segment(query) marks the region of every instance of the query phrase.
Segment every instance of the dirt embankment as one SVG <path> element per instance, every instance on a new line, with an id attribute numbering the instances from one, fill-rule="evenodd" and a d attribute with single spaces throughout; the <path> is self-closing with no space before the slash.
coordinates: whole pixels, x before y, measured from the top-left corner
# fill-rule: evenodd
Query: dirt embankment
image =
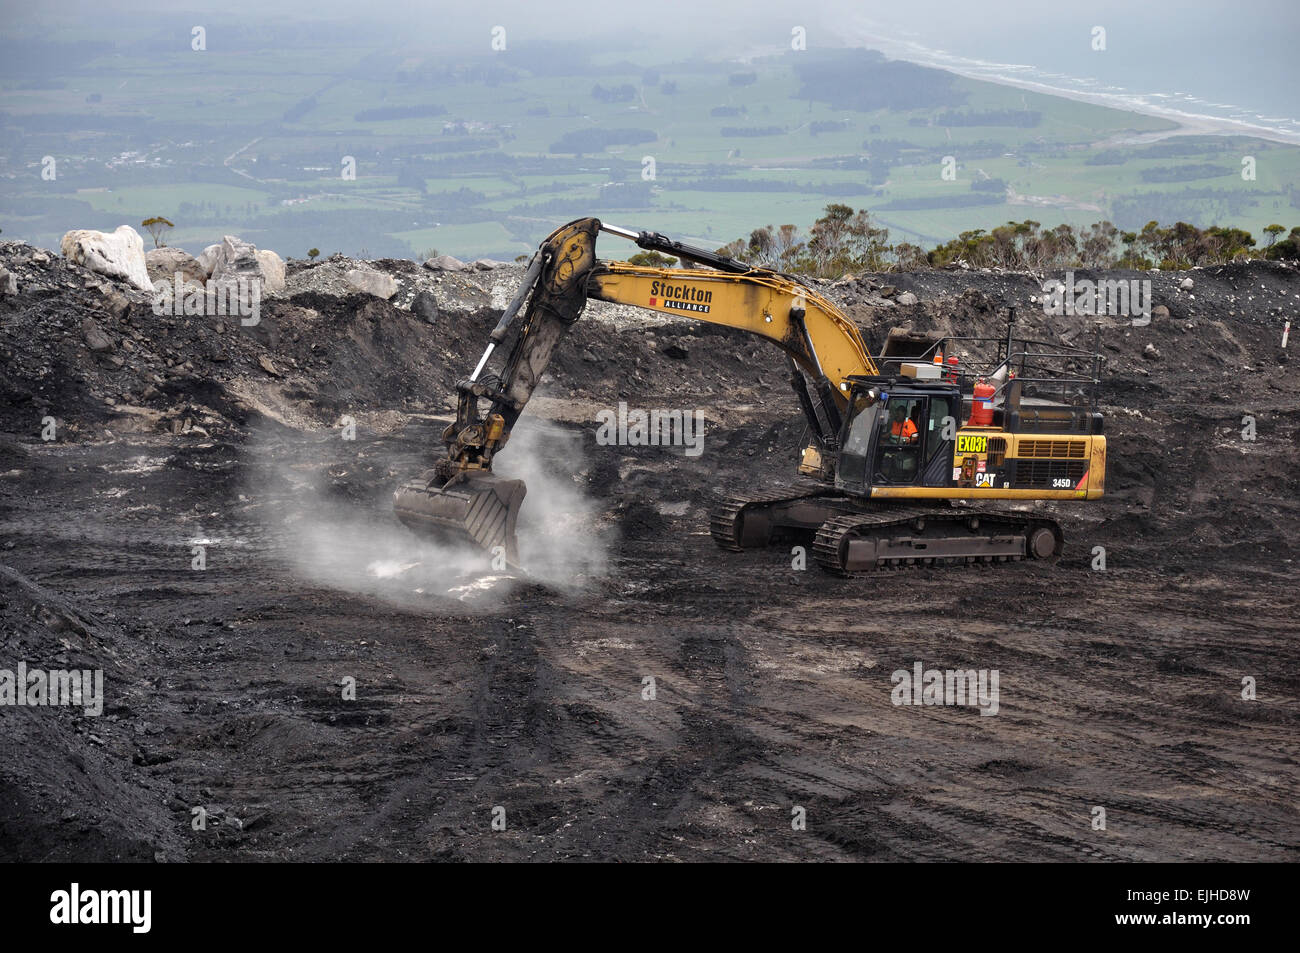
<path id="1" fill-rule="evenodd" d="M 455 567 L 400 534 L 384 509 L 392 487 L 434 448 L 458 378 L 472 367 L 521 269 L 436 273 L 407 262 L 372 263 L 399 282 L 392 300 L 345 292 L 334 277 L 355 262 L 290 263 L 286 293 L 263 300 L 258 323 L 154 314 L 144 296 L 16 242 L 0 247 L 19 294 L 0 298 L 0 670 L 18 663 L 105 671 L 105 712 L 0 707 L 0 856 L 28 859 L 481 858 L 1294 859 L 1297 847 L 1295 569 L 1300 508 L 1300 388 L 1280 346 L 1283 321 L 1300 305 L 1300 272 L 1262 262 L 1168 275 L 1103 275 L 1151 280 L 1159 313 L 1149 326 L 1042 313 L 1042 276 L 956 271 L 870 276 L 825 286 L 876 347 L 893 325 L 965 335 L 1000 335 L 1008 305 L 1029 337 L 1088 347 L 1099 326 L 1110 455 L 1107 496 L 1095 505 L 1057 508 L 1070 542 L 1060 566 L 946 573 L 928 570 L 846 581 L 791 570 L 790 553 L 720 554 L 703 531 L 709 499 L 723 491 L 790 480 L 802 424 L 776 351 L 726 331 L 593 303 L 552 366 L 511 455 L 531 465 L 532 540 L 569 539 L 564 571 L 539 583 Z M 1001 669 L 1005 699 L 1000 715 L 891 706 L 889 673 L 914 663 Z M 703 410 L 709 423 L 705 455 L 595 444 L 594 413 L 625 399 L 631 406 Z M 791 805 L 809 810 L 809 834 L 791 838 Z M 1111 833 L 1092 830 L 1090 806 L 1109 806 Z M 1239 698 L 1245 676 L 1261 688 L 1257 703 Z M 1108 571 L 1092 571 L 1094 547 L 1106 547 Z M 496 806 L 506 808 L 507 831 L 491 831 Z M 355 441 L 339 439 L 347 416 L 358 424 Z"/>

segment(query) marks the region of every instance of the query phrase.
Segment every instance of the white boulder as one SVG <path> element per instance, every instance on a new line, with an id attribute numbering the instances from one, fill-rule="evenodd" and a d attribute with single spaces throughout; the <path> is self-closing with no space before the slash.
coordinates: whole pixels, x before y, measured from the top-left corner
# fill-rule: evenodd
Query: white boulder
<path id="1" fill-rule="evenodd" d="M 426 260 L 423 267 L 437 271 L 462 271 L 466 269 L 466 264 L 453 256 L 445 254 Z"/>
<path id="2" fill-rule="evenodd" d="M 222 245 L 218 243 L 207 246 L 198 257 L 198 261 L 205 273 L 205 279 L 211 276 L 217 262 L 221 256 Z"/>
<path id="3" fill-rule="evenodd" d="M 344 276 L 345 280 L 356 290 L 384 299 L 390 298 L 398 291 L 398 283 L 393 277 L 382 272 L 367 268 L 355 268 L 347 271 Z"/>
<path id="4" fill-rule="evenodd" d="M 268 249 L 257 249 L 256 257 L 263 279 L 263 289 L 265 293 L 273 294 L 284 290 L 286 286 L 286 272 L 285 263 L 277 253 Z"/>
<path id="5" fill-rule="evenodd" d="M 83 229 L 68 231 L 61 240 L 61 252 L 66 259 L 97 273 L 126 281 L 143 291 L 153 292 L 153 285 L 149 276 L 142 237 L 131 227 L 124 224 L 111 233 Z"/>

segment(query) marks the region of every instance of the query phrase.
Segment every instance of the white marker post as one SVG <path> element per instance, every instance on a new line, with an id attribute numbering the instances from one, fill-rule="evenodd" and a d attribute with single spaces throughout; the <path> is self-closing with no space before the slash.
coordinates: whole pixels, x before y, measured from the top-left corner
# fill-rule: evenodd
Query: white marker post
<path id="1" fill-rule="evenodd" d="M 1285 323 L 1282 336 L 1281 347 L 1286 350 L 1291 321 L 1287 320 Z"/>

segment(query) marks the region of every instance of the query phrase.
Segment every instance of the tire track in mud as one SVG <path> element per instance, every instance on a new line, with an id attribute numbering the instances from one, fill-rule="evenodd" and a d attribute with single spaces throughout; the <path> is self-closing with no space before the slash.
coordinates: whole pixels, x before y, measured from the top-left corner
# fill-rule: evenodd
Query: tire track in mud
<path id="1" fill-rule="evenodd" d="M 635 641 L 648 644 L 646 654 L 630 654 L 626 648 L 615 649 L 593 672 L 583 640 L 570 624 L 551 617 L 538 624 L 538 643 L 556 677 L 557 707 L 570 715 L 581 711 L 585 718 L 567 718 L 563 748 L 557 748 L 551 766 L 556 774 L 577 779 L 568 809 L 588 816 L 575 823 L 575 835 L 606 843 L 613 856 L 631 859 L 671 856 L 680 851 L 679 832 L 699 826 L 695 816 L 701 805 L 699 786 L 737 756 L 736 751 L 745 747 L 701 700 L 710 694 L 743 691 L 733 674 L 744 669 L 734 647 L 707 627 L 693 626 L 679 639 L 646 638 L 647 628 L 638 628 Z M 619 641 L 623 632 L 619 623 L 612 619 L 601 642 Z M 656 694 L 652 701 L 642 697 L 644 675 L 655 678 Z"/>
<path id="2" fill-rule="evenodd" d="M 986 852 L 992 858 L 1005 859 L 1008 848 L 1017 855 L 1050 859 L 1067 859 L 1076 854 L 1097 859 L 1115 859 L 1118 855 L 1104 845 L 1087 841 L 1085 832 L 1076 837 L 1043 829 L 1040 823 L 992 812 L 971 817 L 969 828 L 958 834 L 935 819 L 934 826 L 941 843 L 966 845 L 966 852 L 939 846 L 925 846 L 915 843 L 918 830 L 927 826 L 917 817 L 907 831 L 905 842 L 883 843 L 878 831 L 868 842 L 859 837 L 841 837 L 837 845 L 847 851 L 858 842 L 869 844 L 871 857 L 887 850 L 899 856 L 930 856 L 939 857 L 970 856 L 970 850 Z M 818 786 L 844 795 L 846 790 L 858 792 L 881 784 L 878 777 L 840 773 L 828 769 L 824 760 L 815 771 L 799 771 L 784 758 L 773 756 L 764 749 L 748 765 L 753 773 L 767 780 L 773 799 L 789 800 L 786 791 L 804 786 L 818 793 Z M 744 726 L 747 745 L 758 735 L 761 744 L 777 748 L 792 746 L 792 726 L 803 727 L 797 713 L 786 710 L 776 717 L 767 717 L 760 706 L 749 705 L 741 713 L 731 713 Z M 1120 757 L 1092 768 L 1113 771 L 1117 775 L 1136 772 L 1137 776 L 1160 777 L 1171 784 L 1186 783 L 1198 779 L 1193 768 L 1178 770 L 1166 768 L 1143 772 L 1137 760 Z M 1067 684 L 1063 692 L 1053 688 L 1040 695 L 1030 694 L 1024 698 L 1024 707 L 1036 710 L 1051 711 L 1069 702 L 1071 693 L 1080 694 L 1077 687 Z M 1012 650 L 1039 665 L 1056 657 L 1067 671 L 1066 680 L 1077 679 L 1078 673 L 1068 674 L 1069 665 L 1078 661 L 1054 650 L 1045 656 L 1040 646 L 1033 645 L 1028 653 L 1021 647 Z M 1012 841 L 1012 847 L 999 850 L 982 846 L 980 829 L 1003 830 L 1002 841 Z M 719 659 L 697 655 L 693 657 L 694 667 L 686 675 L 706 675 L 711 666 L 714 679 L 718 677 Z M 913 773 L 895 779 L 903 789 L 925 784 L 924 776 Z M 1069 731 L 1068 708 L 1066 716 L 1053 719 L 1049 729 L 1058 734 Z M 1167 725 L 1176 719 L 1177 707 L 1172 705 L 1156 717 Z M 1248 820 L 1261 822 L 1265 826 L 1276 826 L 1284 818 L 1259 816 Z M 950 756 L 960 763 L 962 752 L 941 751 L 936 757 L 940 760 Z M 1064 634 L 1056 636 L 1049 630 L 1044 633 L 1066 644 Z M 1044 726 L 1028 722 L 1026 730 L 1042 730 Z M 1048 763 L 1055 754 L 1045 754 L 1038 763 Z M 941 808 L 929 806 L 927 810 L 942 817 Z M 1004 652 L 1012 647 L 999 643 L 991 643 Z M 820 742 L 821 738 L 808 738 L 806 743 L 811 746 Z M 867 813 L 873 818 L 882 811 L 871 808 Z M 1011 839 L 1006 833 L 1014 827 L 1017 835 Z M 1009 747 L 1020 743 L 1011 738 Z M 735 704 L 720 706 L 726 711 Z M 919 658 L 924 652 L 911 652 Z M 1208 644 L 1215 644 L 1220 640 L 1208 640 Z M 702 659 L 710 664 L 699 665 Z"/>
<path id="3" fill-rule="evenodd" d="M 575 704 L 596 713 L 587 723 L 572 725 L 582 736 L 568 736 L 555 766 L 558 774 L 573 769 L 598 776 L 576 798 L 572 809 L 593 811 L 589 836 L 609 840 L 613 856 L 634 858 L 726 853 L 727 841 L 703 821 L 712 813 L 730 814 L 742 810 L 727 788 L 763 745 L 746 719 L 734 717 L 734 708 L 749 696 L 753 673 L 733 626 L 703 626 L 697 623 L 666 626 L 634 626 L 611 619 L 602 641 L 620 641 L 628 630 L 626 646 L 593 667 L 572 625 L 551 618 L 539 626 L 538 641 L 557 677 L 558 707 L 571 711 Z M 641 679 L 646 673 L 655 676 L 657 695 L 653 702 L 641 699 Z"/>
<path id="4" fill-rule="evenodd" d="M 1053 738 L 1054 745 L 1088 733 L 1079 731 L 1079 714 L 1089 711 L 1097 687 L 1087 679 L 1081 683 L 1078 670 L 1069 665 L 1073 660 L 1062 657 L 1058 663 L 1039 652 L 1030 655 L 1048 666 L 1046 671 L 1039 669 L 1034 677 L 1044 690 L 1027 692 L 1017 703 L 1019 708 L 1053 714 L 1046 718 L 1026 719 L 1012 707 L 994 721 L 1000 722 L 998 733 L 1011 715 L 1016 733 L 1026 730 Z M 981 845 L 978 828 L 1007 832 L 1019 830 L 1013 855 L 1020 859 L 1038 856 L 1044 859 L 1061 858 L 1061 844 L 1093 858 L 1112 859 L 1117 855 L 1111 846 L 1087 842 L 1086 813 L 1081 815 L 1080 834 L 1067 835 L 1041 830 L 1039 826 L 1003 813 L 983 813 L 972 819 L 972 829 L 956 839 L 972 848 Z M 1071 758 L 1062 782 L 1076 783 L 1074 776 L 1109 772 L 1118 777 L 1146 778 L 1147 784 L 1158 779 L 1172 789 L 1191 783 L 1205 784 L 1204 765 L 1149 766 L 1143 748 L 1129 744 L 1125 738 L 1113 747 L 1114 757 L 1089 764 Z M 1203 822 L 1213 815 L 1213 809 L 1189 810 L 1181 820 L 1177 812 L 1155 812 L 1165 836 L 1173 826 L 1187 829 L 1178 839 L 1185 843 L 1198 826 L 1214 827 Z M 1294 815 L 1274 809 L 1238 814 L 1244 827 L 1265 830 L 1296 830 Z M 1163 726 L 1173 739 L 1181 742 L 1188 734 L 1172 727 L 1186 716 L 1186 698 L 1176 697 L 1162 702 L 1151 720 Z M 1147 850 L 1119 852 L 1145 858 L 1171 856 L 1162 840 L 1162 830 L 1151 832 Z M 952 747 L 933 751 L 935 760 L 970 761 L 969 753 Z M 939 654 L 929 645 L 915 645 L 905 655 L 938 662 Z M 974 648 L 991 663 L 1007 646 L 996 642 Z M 1217 725 L 1222 739 L 1209 741 L 1213 747 L 1229 748 L 1235 740 L 1220 718 Z M 902 789 L 924 788 L 930 782 L 914 776 L 894 779 Z M 1250 837 L 1261 848 L 1276 848 L 1285 844 L 1287 838 Z M 1233 793 L 1227 785 L 1203 795 L 1212 801 L 1227 801 Z M 1023 758 L 1026 749 L 1032 750 L 1035 742 L 1013 736 L 1010 740 Z M 1041 756 L 1029 759 L 1042 766 L 1058 758 L 1060 752 L 1044 750 Z M 1256 789 L 1257 798 L 1264 803 L 1275 800 L 1275 792 Z M 916 855 L 916 845 L 897 845 L 900 855 Z M 960 668 L 973 647 L 967 645 L 955 661 Z M 1227 856 L 1245 860 L 1247 856 L 1227 847 Z M 1092 803 L 1105 803 L 1108 797 L 1084 795 L 1081 790 L 1081 797 L 1091 797 Z M 1132 698 L 1120 699 L 1118 691 L 1115 698 L 1127 703 L 1127 710 L 1132 713 Z M 1229 643 L 1219 640 L 1207 640 L 1207 645 L 1221 646 Z M 1280 745 L 1286 742 L 1280 731 L 1272 740 Z M 826 620 L 828 628 L 836 628 L 833 618 Z M 918 736 L 916 748 L 921 749 L 924 740 Z M 882 683 L 882 693 L 887 693 L 889 685 Z M 820 607 L 807 607 L 814 615 Z M 1225 835 L 1234 828 L 1225 824 Z M 852 837 L 840 841 L 855 844 Z M 888 734 L 888 725 L 879 729 Z M 1128 726 L 1133 727 L 1130 713 Z"/>
<path id="5" fill-rule="evenodd" d="M 512 619 L 468 620 L 464 628 L 441 632 L 440 638 L 476 645 L 476 658 L 452 696 L 436 700 L 453 711 L 434 725 L 413 722 L 406 727 L 417 753 L 411 758 L 415 771 L 387 773 L 388 786 L 378 795 L 365 818 L 340 828 L 331 838 L 343 858 L 379 855 L 397 847 L 410 856 L 455 857 L 492 850 L 492 807 L 504 806 L 508 832 L 551 806 L 535 797 L 519 797 L 519 790 L 542 789 L 536 770 L 549 761 L 558 719 L 550 707 L 551 679 L 537 649 L 532 625 Z M 392 843 L 393 832 L 401 830 L 402 844 Z"/>
<path id="6" fill-rule="evenodd" d="M 654 643 L 655 658 L 645 660 L 644 669 L 663 671 L 660 703 L 678 708 L 677 728 L 667 737 L 657 737 L 658 752 L 637 765 L 631 791 L 619 798 L 609 810 L 620 817 L 657 818 L 653 832 L 674 845 L 675 855 L 689 849 L 695 855 L 780 859 L 799 856 L 844 857 L 844 850 L 829 849 L 815 840 L 791 835 L 789 809 L 803 798 L 795 792 L 829 790 L 841 797 L 881 783 L 859 771 L 831 766 L 801 752 L 820 750 L 836 730 L 816 725 L 812 736 L 791 726 L 800 720 L 787 711 L 768 712 L 753 702 L 753 685 L 761 677 L 744 647 L 753 634 L 742 624 L 709 627 L 679 622 Z M 702 818 L 725 817 L 733 828 L 721 830 L 700 823 Z M 807 770 L 810 764 L 818 764 L 820 770 Z M 642 727 L 623 724 L 631 731 Z"/>

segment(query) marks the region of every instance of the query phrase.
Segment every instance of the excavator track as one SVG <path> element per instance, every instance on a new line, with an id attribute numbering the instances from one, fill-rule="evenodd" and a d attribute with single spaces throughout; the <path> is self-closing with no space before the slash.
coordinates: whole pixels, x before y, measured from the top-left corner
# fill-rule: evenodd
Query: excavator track
<path id="1" fill-rule="evenodd" d="M 977 511 L 949 508 L 889 505 L 874 511 L 842 515 L 828 520 L 819 528 L 813 547 L 814 558 L 827 571 L 842 575 L 857 575 L 879 569 L 1015 561 L 1031 558 L 1055 563 L 1063 548 L 1063 534 L 1055 520 L 1026 513 Z"/>
<path id="2" fill-rule="evenodd" d="M 783 487 L 764 493 L 733 494 L 719 501 L 710 512 L 710 533 L 719 547 L 734 551 L 768 544 L 768 539 L 746 539 L 745 526 L 745 513 L 758 508 L 770 508 L 776 505 L 836 496 L 836 492 L 828 488 L 809 488 Z"/>

